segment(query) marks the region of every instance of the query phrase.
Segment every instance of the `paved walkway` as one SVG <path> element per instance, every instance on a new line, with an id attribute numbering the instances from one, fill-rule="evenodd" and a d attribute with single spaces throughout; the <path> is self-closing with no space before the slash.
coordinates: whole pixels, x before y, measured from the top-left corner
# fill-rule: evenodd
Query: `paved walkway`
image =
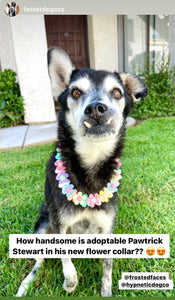
<path id="1" fill-rule="evenodd" d="M 57 139 L 57 123 L 47 123 L 49 124 L 33 125 L 27 125 L 12 127 L 1 129 L 0 130 L 0 150 L 4 150 L 17 149 L 31 146 L 36 145 L 51 143 L 55 142 Z M 128 119 L 127 117 L 127 127 L 130 127 L 135 125 L 135 121 L 133 118 L 129 117 Z"/>

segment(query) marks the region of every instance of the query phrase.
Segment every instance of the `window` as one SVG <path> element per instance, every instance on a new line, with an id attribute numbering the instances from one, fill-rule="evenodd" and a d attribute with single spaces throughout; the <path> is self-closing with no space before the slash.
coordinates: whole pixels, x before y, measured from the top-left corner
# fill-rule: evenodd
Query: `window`
<path id="1" fill-rule="evenodd" d="M 149 44 L 150 58 L 150 62 L 154 62 L 156 64 L 159 60 L 163 53 L 164 53 L 166 57 L 168 56 L 169 40 L 169 16 L 161 15 L 158 15 L 154 16 L 150 16 L 150 33 Z"/>
<path id="2" fill-rule="evenodd" d="M 118 32 L 118 45 L 119 61 L 118 63 L 119 67 L 119 71 L 133 72 L 135 67 L 142 66 L 145 62 L 149 52 L 150 58 L 150 62 L 157 63 L 163 51 L 168 55 L 169 34 L 169 17 L 164 15 L 149 16 L 145 15 L 127 15 L 125 16 L 117 16 Z"/>

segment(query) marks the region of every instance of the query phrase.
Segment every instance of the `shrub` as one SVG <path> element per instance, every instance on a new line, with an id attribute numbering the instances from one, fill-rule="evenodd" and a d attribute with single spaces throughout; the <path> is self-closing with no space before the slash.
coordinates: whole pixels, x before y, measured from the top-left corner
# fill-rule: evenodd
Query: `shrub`
<path id="1" fill-rule="evenodd" d="M 170 69 L 170 58 L 166 59 L 164 52 L 161 57 L 159 62 L 156 65 L 152 63 L 149 67 L 149 56 L 148 58 L 143 68 L 143 69 L 139 66 L 137 70 L 133 71 L 136 73 L 143 79 L 149 90 L 149 95 L 145 98 L 140 101 L 133 109 L 132 116 L 138 119 L 145 119 L 155 117 L 162 117 L 171 116 L 175 115 L 175 88 L 173 84 L 174 74 L 173 70 Z"/>
<path id="2" fill-rule="evenodd" d="M 23 98 L 20 94 L 19 84 L 16 81 L 16 73 L 10 69 L 6 69 L 2 72 L 0 72 L 0 127 L 4 127 L 13 126 L 24 122 L 24 113 Z"/>

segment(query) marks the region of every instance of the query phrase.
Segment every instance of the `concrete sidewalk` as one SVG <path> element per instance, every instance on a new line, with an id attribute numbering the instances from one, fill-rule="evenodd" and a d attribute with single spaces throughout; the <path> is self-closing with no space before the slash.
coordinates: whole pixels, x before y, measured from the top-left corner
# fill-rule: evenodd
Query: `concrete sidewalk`
<path id="1" fill-rule="evenodd" d="M 46 144 L 55 142 L 57 139 L 57 124 L 56 122 L 54 123 L 45 124 L 37 125 L 27 125 L 12 127 L 1 129 L 0 130 L 0 150 L 4 150 L 17 149 L 23 148 L 36 145 Z M 129 117 L 127 119 L 127 128 L 135 125 L 135 121 L 133 118 Z"/>
<path id="2" fill-rule="evenodd" d="M 57 139 L 57 124 L 56 122 L 54 123 L 45 124 L 37 125 L 25 125 L 0 129 L 0 150 L 4 150 L 17 149 L 31 146 L 36 145 L 51 143 L 56 141 Z"/>

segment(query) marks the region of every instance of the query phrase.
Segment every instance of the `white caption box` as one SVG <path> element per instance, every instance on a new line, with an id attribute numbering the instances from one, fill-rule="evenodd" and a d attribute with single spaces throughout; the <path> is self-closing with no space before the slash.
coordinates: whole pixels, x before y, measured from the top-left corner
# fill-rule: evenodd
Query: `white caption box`
<path id="1" fill-rule="evenodd" d="M 113 258 L 169 258 L 169 234 L 164 234 L 160 235 L 156 234 L 151 235 L 145 234 L 125 234 L 121 235 L 113 234 L 99 234 L 95 235 L 83 234 L 80 235 L 70 234 L 63 235 L 57 234 L 9 234 L 9 256 L 12 258 L 67 258 L 106 258 L 104 257 Z"/>

